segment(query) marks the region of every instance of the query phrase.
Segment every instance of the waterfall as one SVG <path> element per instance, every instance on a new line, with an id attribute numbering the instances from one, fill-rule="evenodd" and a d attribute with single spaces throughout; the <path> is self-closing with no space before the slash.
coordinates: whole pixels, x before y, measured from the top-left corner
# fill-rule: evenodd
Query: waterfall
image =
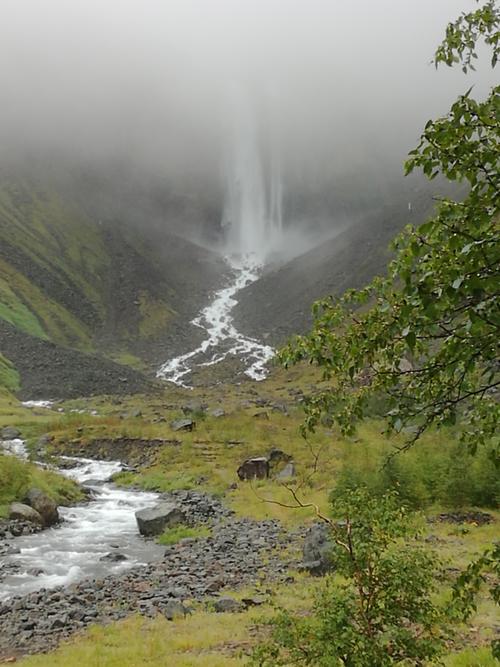
<path id="1" fill-rule="evenodd" d="M 260 141 L 259 128 L 247 97 L 240 91 L 233 95 L 231 120 L 232 130 L 226 164 L 226 189 L 222 224 L 226 234 L 226 240 L 229 253 L 252 258 L 253 262 L 259 265 L 263 264 L 269 253 L 278 248 L 281 241 L 283 212 L 283 190 L 281 160 L 277 141 L 273 138 L 268 164 L 264 163 L 262 142 Z"/>

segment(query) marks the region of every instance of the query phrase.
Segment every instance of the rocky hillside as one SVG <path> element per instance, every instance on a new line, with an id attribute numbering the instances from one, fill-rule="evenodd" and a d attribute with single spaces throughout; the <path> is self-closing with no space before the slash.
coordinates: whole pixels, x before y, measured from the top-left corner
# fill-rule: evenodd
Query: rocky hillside
<path id="1" fill-rule="evenodd" d="M 311 307 L 314 301 L 331 294 L 338 295 L 351 288 L 361 288 L 377 275 L 384 275 L 390 255 L 389 246 L 392 239 L 408 224 L 419 224 L 432 213 L 434 202 L 429 190 L 401 191 L 394 192 L 391 200 L 362 216 L 359 212 L 351 218 L 353 223 L 335 236 L 321 243 L 311 250 L 284 265 L 273 268 L 257 282 L 244 289 L 239 295 L 239 302 L 234 312 L 237 326 L 248 335 L 266 339 L 273 345 L 281 345 L 289 336 L 307 331 L 312 324 Z"/>
<path id="2" fill-rule="evenodd" d="M 184 336 L 187 324 L 222 279 L 224 265 L 214 254 L 167 231 L 168 224 L 149 226 L 146 219 L 140 226 L 117 219 L 106 219 L 88 212 L 66 193 L 57 192 L 31 179 L 3 178 L 0 182 L 0 384 L 31 398 L 69 396 L 142 389 L 146 381 L 142 373 L 173 354 Z"/>

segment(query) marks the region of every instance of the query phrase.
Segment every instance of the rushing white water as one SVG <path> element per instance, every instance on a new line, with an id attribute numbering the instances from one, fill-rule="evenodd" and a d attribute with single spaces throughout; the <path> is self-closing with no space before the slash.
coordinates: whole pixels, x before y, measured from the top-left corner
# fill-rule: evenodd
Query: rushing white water
<path id="1" fill-rule="evenodd" d="M 47 400 L 30 400 L 26 401 L 23 401 L 22 404 L 24 407 L 33 408 L 40 408 L 51 409 L 53 405 L 53 401 Z"/>
<path id="2" fill-rule="evenodd" d="M 147 562 L 163 553 L 163 548 L 140 537 L 134 514 L 137 510 L 153 506 L 158 500 L 157 494 L 120 489 L 108 481 L 111 475 L 124 467 L 118 462 L 95 461 L 88 459 L 68 459 L 75 463 L 75 467 L 60 472 L 92 489 L 94 500 L 69 508 L 59 507 L 63 521 L 61 525 L 32 535 L 22 536 L 12 542 L 12 546 L 19 549 L 20 553 L 9 554 L 0 559 L 0 570 L 4 568 L 7 573 L 14 566 L 19 570 L 6 575 L 0 583 L 0 600 L 14 596 L 27 594 L 41 588 L 51 588 L 85 579 L 118 572 L 136 565 Z M 123 555 L 128 560 L 116 561 L 101 558 L 115 552 Z"/>
<path id="3" fill-rule="evenodd" d="M 242 289 L 256 280 L 259 273 L 259 267 L 251 258 L 247 258 L 242 262 L 238 262 L 234 259 L 228 259 L 233 277 L 229 286 L 217 291 L 211 303 L 191 323 L 206 331 L 206 337 L 198 347 L 191 351 L 166 362 L 158 371 L 157 376 L 181 386 L 188 386 L 184 380 L 194 367 L 210 366 L 219 363 L 231 355 L 237 356 L 246 365 L 245 374 L 256 380 L 262 380 L 266 375 L 266 364 L 274 354 L 273 348 L 238 332 L 233 323 L 231 312 L 237 302 L 235 295 Z"/>

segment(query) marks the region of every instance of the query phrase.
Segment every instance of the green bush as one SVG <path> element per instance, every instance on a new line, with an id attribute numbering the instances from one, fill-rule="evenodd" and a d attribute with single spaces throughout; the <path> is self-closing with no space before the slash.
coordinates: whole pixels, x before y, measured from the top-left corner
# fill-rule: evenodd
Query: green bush
<path id="1" fill-rule="evenodd" d="M 253 663 L 262 667 L 275 667 L 279 665 L 309 665 L 317 667 L 387 667 L 398 664 L 411 665 L 431 664 L 442 650 L 444 625 L 448 618 L 446 608 L 438 603 L 435 596 L 440 567 L 435 555 L 413 539 L 416 535 L 416 523 L 405 511 L 395 493 L 374 497 L 364 489 L 346 492 L 334 500 L 332 507 L 333 520 L 329 522 L 332 556 L 337 575 L 329 578 L 317 597 L 311 615 L 295 614 L 283 610 L 271 621 L 272 633 L 271 640 L 257 648 L 253 656 Z"/>
<path id="2" fill-rule="evenodd" d="M 424 508 L 434 504 L 452 508 L 460 508 L 465 506 L 498 507 L 500 495 L 500 476 L 489 452 L 485 446 L 472 455 L 462 443 L 441 437 L 420 442 L 410 450 L 390 458 L 391 449 L 387 446 L 376 447 L 371 443 L 351 443 L 343 450 L 343 466 L 336 481 L 333 497 L 347 490 L 363 486 L 369 489 L 372 494 L 381 495 L 390 490 L 396 490 L 403 502 L 414 508 Z"/>

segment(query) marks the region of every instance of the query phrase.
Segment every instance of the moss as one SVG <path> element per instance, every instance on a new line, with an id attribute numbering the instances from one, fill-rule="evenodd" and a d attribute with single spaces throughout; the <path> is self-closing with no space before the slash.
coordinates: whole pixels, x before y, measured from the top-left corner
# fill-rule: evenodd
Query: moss
<path id="1" fill-rule="evenodd" d="M 168 546 L 176 544 L 182 540 L 188 538 L 199 538 L 208 537 L 211 532 L 209 528 L 202 526 L 198 527 L 178 526 L 178 527 L 166 529 L 157 539 L 158 543 L 162 545 Z"/>

